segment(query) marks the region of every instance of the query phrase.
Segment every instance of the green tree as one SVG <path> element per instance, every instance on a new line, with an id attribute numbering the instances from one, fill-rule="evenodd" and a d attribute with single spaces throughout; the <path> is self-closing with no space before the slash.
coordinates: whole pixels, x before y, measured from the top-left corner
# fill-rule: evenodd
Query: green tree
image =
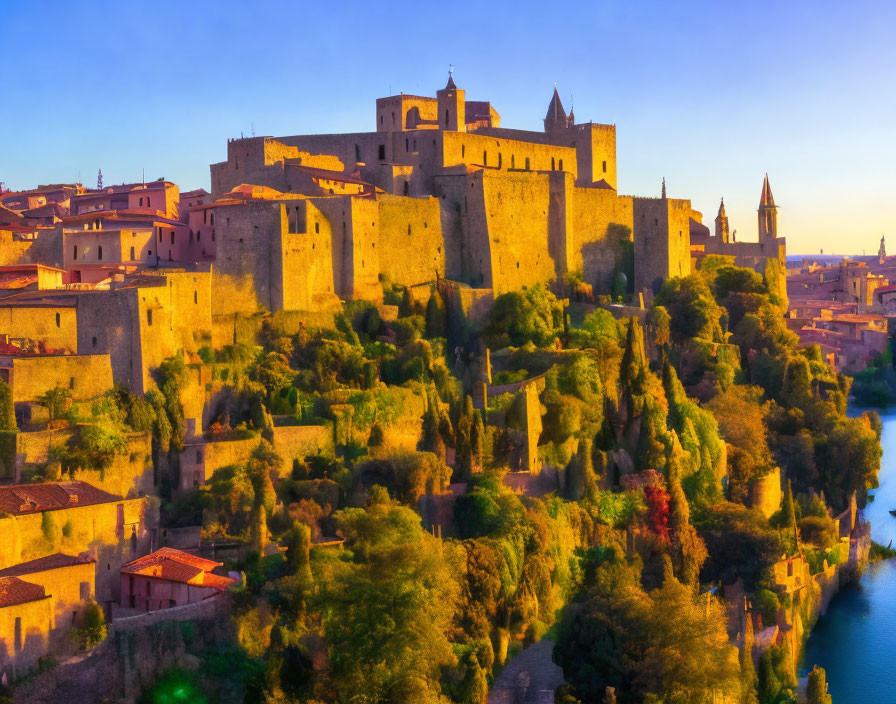
<path id="1" fill-rule="evenodd" d="M 58 419 L 68 409 L 71 399 L 71 392 L 57 385 L 56 387 L 49 389 L 37 397 L 38 403 L 48 409 L 49 417 L 51 421 Z"/>
<path id="2" fill-rule="evenodd" d="M 815 665 L 808 675 L 808 683 L 806 693 L 806 704 L 832 704 L 832 696 L 828 693 L 828 689 L 825 670 Z"/>
<path id="3" fill-rule="evenodd" d="M 10 386 L 0 378 L 0 432 L 14 432 L 18 431 L 15 415 L 14 405 L 12 399 L 12 392 Z"/>
<path id="4" fill-rule="evenodd" d="M 447 334 L 448 321 L 447 314 L 447 309 L 444 299 L 437 289 L 433 288 L 426 306 L 425 315 L 425 336 L 430 339 L 435 338 L 445 338 Z"/>

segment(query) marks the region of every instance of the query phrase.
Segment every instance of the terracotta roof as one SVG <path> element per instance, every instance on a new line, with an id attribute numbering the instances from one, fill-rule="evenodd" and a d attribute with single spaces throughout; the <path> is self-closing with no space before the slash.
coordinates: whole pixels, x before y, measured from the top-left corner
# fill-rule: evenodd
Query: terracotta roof
<path id="1" fill-rule="evenodd" d="M 39 600 L 49 598 L 46 594 L 44 587 L 26 582 L 11 576 L 9 577 L 0 577 L 0 608 L 7 607 Z"/>
<path id="2" fill-rule="evenodd" d="M 72 556 L 61 553 L 56 553 L 51 555 L 33 560 L 0 570 L 0 577 L 14 577 L 77 565 L 96 563 L 96 560 L 88 557 Z"/>
<path id="3" fill-rule="evenodd" d="M 162 548 L 152 553 L 137 559 L 121 567 L 120 572 L 124 574 L 134 574 L 201 586 L 207 586 L 222 590 L 234 582 L 231 578 L 212 574 L 211 570 L 222 565 L 221 563 L 206 559 L 172 548 Z"/>
<path id="4" fill-rule="evenodd" d="M 27 515 L 43 511 L 54 510 L 121 501 L 123 498 L 98 489 L 83 481 L 35 484 L 22 484 L 6 486 L 0 486 L 0 511 L 14 515 Z"/>

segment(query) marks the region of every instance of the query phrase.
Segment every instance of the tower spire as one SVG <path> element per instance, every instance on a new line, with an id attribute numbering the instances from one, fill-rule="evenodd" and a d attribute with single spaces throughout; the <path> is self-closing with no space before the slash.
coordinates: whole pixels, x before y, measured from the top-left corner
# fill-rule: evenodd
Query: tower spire
<path id="1" fill-rule="evenodd" d="M 764 179 L 758 212 L 758 223 L 759 237 L 760 241 L 777 238 L 777 209 L 769 183 L 768 174 L 766 173 Z"/>
<path id="2" fill-rule="evenodd" d="M 667 199 L 666 184 L 664 176 L 662 180 L 661 193 L 661 198 L 663 199 Z"/>

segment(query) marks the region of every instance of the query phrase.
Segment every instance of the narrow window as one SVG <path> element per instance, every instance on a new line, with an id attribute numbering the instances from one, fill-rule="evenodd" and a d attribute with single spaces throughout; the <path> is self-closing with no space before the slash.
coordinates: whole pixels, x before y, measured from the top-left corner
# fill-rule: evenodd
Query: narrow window
<path id="1" fill-rule="evenodd" d="M 461 145 L 461 154 L 463 160 L 465 157 L 465 145 Z"/>
<path id="2" fill-rule="evenodd" d="M 393 126 L 394 126 L 396 121 L 395 118 L 395 112 L 393 111 L 391 112 L 392 122 Z"/>
<path id="3" fill-rule="evenodd" d="M 445 111 L 445 127 L 447 128 L 449 125 L 449 111 L 447 108 Z"/>
<path id="4" fill-rule="evenodd" d="M 203 212 L 203 223 L 206 224 L 207 224 L 208 220 L 208 212 L 209 211 L 205 210 Z"/>
<path id="5" fill-rule="evenodd" d="M 151 198 L 147 197 L 147 207 L 150 207 L 151 205 L 150 199 Z"/>
<path id="6" fill-rule="evenodd" d="M 143 197 L 139 198 L 139 207 L 142 207 L 143 205 Z"/>
<path id="7" fill-rule="evenodd" d="M 405 141 L 406 143 L 406 152 L 409 152 L 410 150 L 410 143 L 408 138 L 407 137 Z"/>
<path id="8" fill-rule="evenodd" d="M 606 173 L 607 171 L 607 163 L 605 159 L 602 163 L 603 172 Z"/>
<path id="9" fill-rule="evenodd" d="M 170 234 L 170 240 L 171 244 L 174 244 L 175 231 L 173 229 Z"/>
<path id="10" fill-rule="evenodd" d="M 73 259 L 76 260 L 77 260 L 78 256 L 78 248 L 76 244 L 73 249 Z"/>
<path id="11" fill-rule="evenodd" d="M 147 309 L 147 324 L 148 326 L 152 326 L 152 309 Z"/>
<path id="12" fill-rule="evenodd" d="M 553 156 L 551 159 L 551 170 L 555 170 L 555 159 Z"/>
<path id="13" fill-rule="evenodd" d="M 61 316 L 59 312 L 58 311 L 55 315 L 55 319 L 57 328 L 61 326 Z"/>
<path id="14" fill-rule="evenodd" d="M 385 146 L 384 144 L 380 144 L 378 148 L 378 156 L 380 161 L 384 161 L 385 159 Z"/>
<path id="15" fill-rule="evenodd" d="M 192 244 L 193 240 L 193 232 L 191 228 L 189 231 L 189 243 Z"/>
<path id="16" fill-rule="evenodd" d="M 202 463 L 202 454 L 201 450 L 197 450 L 196 453 L 196 463 L 198 464 Z"/>
<path id="17" fill-rule="evenodd" d="M 75 388 L 75 379 L 74 377 L 70 377 L 69 385 L 69 389 L 72 390 Z"/>
<path id="18" fill-rule="evenodd" d="M 357 144 L 354 145 L 355 149 L 355 156 L 356 162 L 358 162 L 362 161 L 361 157 L 360 146 Z"/>
<path id="19" fill-rule="evenodd" d="M 487 152 L 485 149 L 483 152 L 483 166 L 487 166 L 488 165 L 488 161 Z"/>
<path id="20" fill-rule="evenodd" d="M 102 260 L 103 258 L 102 245 L 98 246 L 98 260 Z"/>
<path id="21" fill-rule="evenodd" d="M 409 184 L 406 180 L 404 183 L 403 190 L 405 196 L 409 195 Z"/>
<path id="22" fill-rule="evenodd" d="M 196 291 L 194 291 L 194 304 L 198 304 L 198 292 Z"/>
<path id="23" fill-rule="evenodd" d="M 559 161 L 559 170 L 562 171 L 563 171 L 563 161 L 561 158 Z"/>
<path id="24" fill-rule="evenodd" d="M 215 216 L 214 212 L 211 212 L 209 218 L 209 224 L 213 226 L 215 222 Z"/>
<path id="25" fill-rule="evenodd" d="M 528 157 L 526 157 L 525 162 L 525 170 L 528 171 L 530 170 L 530 158 Z"/>
<path id="26" fill-rule="evenodd" d="M 514 169 L 515 167 L 515 155 L 512 154 L 511 157 L 511 169 Z"/>
<path id="27" fill-rule="evenodd" d="M 130 260 L 134 260 L 135 258 L 135 249 L 132 245 L 130 248 Z"/>
<path id="28" fill-rule="evenodd" d="M 319 233 L 320 231 L 320 224 L 319 222 L 315 222 L 315 233 Z"/>
<path id="29" fill-rule="evenodd" d="M 93 337 L 92 338 L 92 346 L 95 348 L 97 345 L 97 337 L 95 336 Z"/>
<path id="30" fill-rule="evenodd" d="M 499 170 L 502 166 L 502 153 L 499 152 L 498 165 Z"/>

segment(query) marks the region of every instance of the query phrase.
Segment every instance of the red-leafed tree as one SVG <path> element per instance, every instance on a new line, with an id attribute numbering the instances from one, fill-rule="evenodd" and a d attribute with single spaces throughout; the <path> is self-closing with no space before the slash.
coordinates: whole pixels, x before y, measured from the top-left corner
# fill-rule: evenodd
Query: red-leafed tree
<path id="1" fill-rule="evenodd" d="M 647 514 L 647 523 L 650 530 L 656 534 L 666 542 L 670 540 L 669 525 L 669 503 L 670 497 L 666 490 L 660 487 L 652 486 L 644 486 L 644 493 L 648 509 Z"/>

